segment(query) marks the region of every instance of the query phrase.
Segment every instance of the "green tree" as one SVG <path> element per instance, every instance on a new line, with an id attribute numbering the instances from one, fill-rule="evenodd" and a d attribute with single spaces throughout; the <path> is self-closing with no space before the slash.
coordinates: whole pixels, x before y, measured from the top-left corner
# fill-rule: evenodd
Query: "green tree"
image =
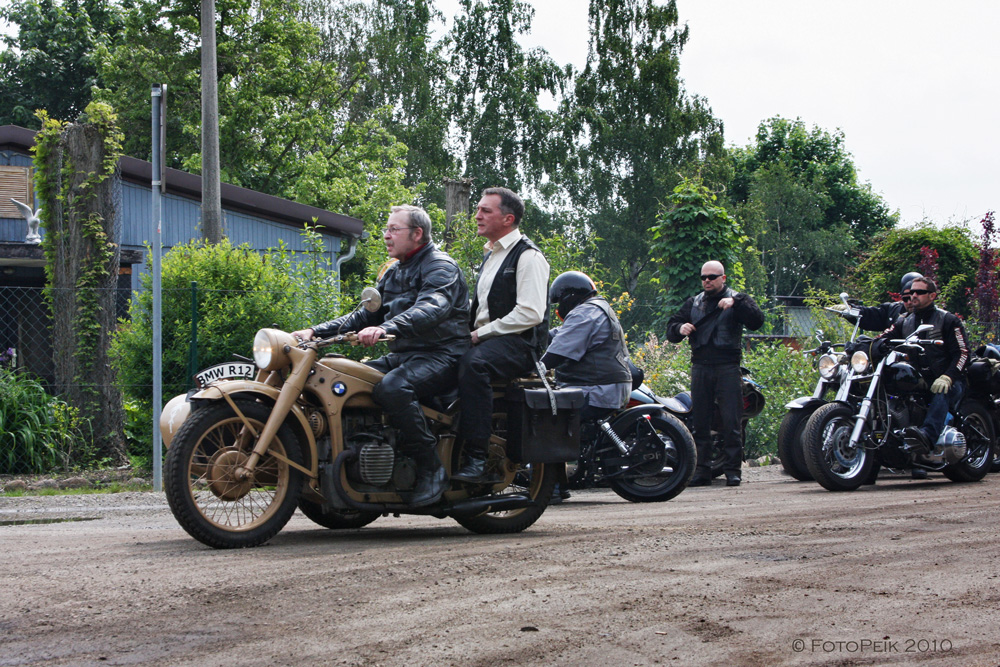
<path id="1" fill-rule="evenodd" d="M 768 287 L 771 296 L 803 294 L 808 283 L 831 290 L 853 262 L 853 248 L 866 246 L 875 234 L 893 227 L 899 219 L 867 183 L 860 183 L 842 131 L 831 133 L 817 127 L 808 130 L 803 122 L 775 117 L 761 123 L 754 143 L 747 147 L 730 150 L 734 172 L 728 195 L 731 206 L 763 255 L 762 262 L 769 274 Z"/>
<path id="2" fill-rule="evenodd" d="M 590 213 L 584 222 L 605 241 L 599 246 L 600 259 L 614 271 L 622 286 L 636 298 L 641 275 L 650 267 L 654 257 L 650 250 L 648 229 L 656 218 L 660 204 L 680 181 L 680 173 L 694 174 L 700 166 L 706 168 L 706 182 L 717 183 L 715 158 L 724 156 L 721 125 L 703 99 L 686 95 L 679 73 L 681 51 L 688 38 L 688 28 L 678 28 L 677 6 L 673 0 L 659 6 L 650 0 L 591 0 L 589 51 L 586 66 L 575 79 L 575 89 L 561 110 L 567 120 L 563 137 L 580 145 L 568 153 L 557 180 L 567 189 L 575 206 Z M 651 294 L 640 300 L 653 300 Z"/>
<path id="3" fill-rule="evenodd" d="M 684 179 L 667 199 L 652 228 L 651 255 L 655 257 L 659 283 L 662 289 L 661 296 L 662 317 L 668 318 L 681 306 L 684 300 L 702 289 L 698 271 L 705 262 L 715 260 L 722 262 L 729 276 L 729 284 L 738 288 L 742 282 L 742 267 L 739 261 L 739 249 L 744 239 L 738 224 L 726 210 L 716 203 L 716 197 L 697 179 Z"/>
<path id="4" fill-rule="evenodd" d="M 0 40 L 6 47 L 0 54 L 0 124 L 14 124 L 34 129 L 41 127 L 35 111 L 42 108 L 53 118 L 74 122 L 91 100 L 91 88 L 99 82 L 93 55 L 98 45 L 113 43 L 121 25 L 121 14 L 117 5 L 107 0 L 12 0 L 0 8 L 0 22 L 8 22 L 18 29 L 15 35 L 0 35 Z"/>
<path id="5" fill-rule="evenodd" d="M 862 260 L 851 273 L 849 282 L 852 294 L 871 304 L 887 301 L 899 290 L 899 281 L 904 274 L 915 270 L 921 258 L 921 248 L 929 248 L 937 251 L 937 281 L 941 290 L 940 305 L 951 311 L 968 314 L 968 295 L 973 287 L 979 263 L 979 252 L 968 229 L 956 226 L 936 227 L 927 221 L 915 227 L 892 229 L 877 236 L 871 245 L 871 251 L 862 256 Z"/>

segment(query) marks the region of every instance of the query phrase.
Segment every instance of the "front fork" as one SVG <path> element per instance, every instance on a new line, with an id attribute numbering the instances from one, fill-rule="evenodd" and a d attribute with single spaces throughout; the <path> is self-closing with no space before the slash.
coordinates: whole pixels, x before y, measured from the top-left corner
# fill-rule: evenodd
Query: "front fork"
<path id="1" fill-rule="evenodd" d="M 868 391 L 860 406 L 852 432 L 849 444 L 850 449 L 856 448 L 859 444 L 864 427 L 868 420 L 875 394 L 877 390 L 882 369 L 887 359 L 883 358 L 877 366 L 872 377 Z"/>

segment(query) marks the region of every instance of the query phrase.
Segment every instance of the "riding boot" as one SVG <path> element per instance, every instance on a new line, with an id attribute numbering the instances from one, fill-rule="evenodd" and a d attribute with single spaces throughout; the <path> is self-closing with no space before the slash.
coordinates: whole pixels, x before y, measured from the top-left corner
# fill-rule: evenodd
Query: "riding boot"
<path id="1" fill-rule="evenodd" d="M 464 454 L 464 464 L 456 473 L 452 475 L 452 479 L 460 482 L 471 483 L 484 483 L 490 481 L 485 471 L 488 457 L 489 440 L 469 439 L 464 442 L 463 450 Z"/>
<path id="2" fill-rule="evenodd" d="M 448 486 L 448 477 L 445 469 L 434 449 L 420 451 L 414 455 L 417 479 L 410 500 L 410 505 L 416 507 L 430 505 L 438 501 Z"/>

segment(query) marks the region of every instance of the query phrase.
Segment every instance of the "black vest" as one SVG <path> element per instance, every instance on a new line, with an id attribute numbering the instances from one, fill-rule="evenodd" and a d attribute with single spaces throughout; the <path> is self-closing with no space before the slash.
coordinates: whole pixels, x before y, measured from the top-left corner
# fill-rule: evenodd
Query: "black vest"
<path id="1" fill-rule="evenodd" d="M 722 349 L 741 349 L 742 333 L 742 323 L 736 318 L 735 306 L 717 314 L 713 321 L 698 327 L 696 331 L 689 338 L 692 350 L 708 345 Z M 692 323 L 698 323 L 707 313 L 705 302 L 706 296 L 705 292 L 701 292 L 693 300 L 691 308 L 691 317 Z M 731 288 L 726 287 L 719 298 L 735 297 L 736 293 Z"/>
<path id="2" fill-rule="evenodd" d="M 503 317 L 515 309 L 517 298 L 516 270 L 519 258 L 526 250 L 533 249 L 541 253 L 541 249 L 523 234 L 505 257 L 496 273 L 487 298 L 487 305 L 490 322 Z M 547 298 L 542 322 L 534 327 L 519 334 L 533 349 L 538 357 L 543 354 L 548 341 L 548 319 L 549 303 Z M 475 331 L 475 321 L 479 305 L 478 298 L 478 278 L 470 313 L 470 327 Z M 481 275 L 482 269 L 490 254 L 487 254 L 477 272 Z"/>
<path id="3" fill-rule="evenodd" d="M 556 380 L 562 384 L 581 386 L 601 385 L 633 382 L 628 363 L 628 354 L 624 332 L 613 310 L 604 298 L 595 296 L 581 303 L 577 308 L 590 304 L 602 310 L 610 321 L 611 335 L 594 349 L 589 349 L 579 361 L 568 360 L 556 369 Z"/>
<path id="4" fill-rule="evenodd" d="M 927 318 L 918 320 L 917 313 L 909 313 L 903 318 L 902 329 L 903 338 L 910 336 L 920 324 L 930 324 L 934 329 L 921 334 L 920 338 L 926 340 L 944 340 L 944 327 L 947 311 L 932 305 L 933 311 Z M 946 372 L 949 366 L 950 357 L 945 345 L 929 345 L 924 348 L 927 361 L 931 371 L 936 375 Z"/>

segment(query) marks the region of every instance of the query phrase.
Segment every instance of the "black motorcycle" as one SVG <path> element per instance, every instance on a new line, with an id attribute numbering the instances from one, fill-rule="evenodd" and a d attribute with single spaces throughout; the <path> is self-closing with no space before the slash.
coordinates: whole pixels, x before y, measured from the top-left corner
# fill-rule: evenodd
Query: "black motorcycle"
<path id="1" fill-rule="evenodd" d="M 820 485 L 831 491 L 851 491 L 871 481 L 873 467 L 880 466 L 895 470 L 921 469 L 941 472 L 951 480 L 962 482 L 979 481 L 986 475 L 993 460 L 993 420 L 986 406 L 971 396 L 966 397 L 929 451 L 922 451 L 903 440 L 903 428 L 922 424 L 931 396 L 922 371 L 926 365 L 925 346 L 942 345 L 942 341 L 920 339 L 920 335 L 931 331 L 931 325 L 921 325 L 907 339 L 882 341 L 889 350 L 867 378 L 867 390 L 859 402 L 856 393 L 838 394 L 835 400 L 817 408 L 807 422 L 802 436 L 807 469 Z M 855 348 L 850 357 L 850 372 L 865 378 L 872 365 L 870 352 Z"/>
<path id="2" fill-rule="evenodd" d="M 985 406 L 993 420 L 993 434 L 1000 434 L 1000 346 L 994 344 L 982 345 L 977 349 L 968 369 L 969 395 L 974 398 Z M 994 442 L 993 457 L 990 471 L 994 473 L 1000 472 L 1000 447 Z"/>
<path id="3" fill-rule="evenodd" d="M 570 489 L 609 487 L 621 497 L 632 502 L 654 502 L 671 500 L 686 488 L 695 471 L 696 453 L 693 439 L 685 424 L 657 400 L 635 401 L 604 419 L 582 426 L 579 460 L 566 464 Z"/>

